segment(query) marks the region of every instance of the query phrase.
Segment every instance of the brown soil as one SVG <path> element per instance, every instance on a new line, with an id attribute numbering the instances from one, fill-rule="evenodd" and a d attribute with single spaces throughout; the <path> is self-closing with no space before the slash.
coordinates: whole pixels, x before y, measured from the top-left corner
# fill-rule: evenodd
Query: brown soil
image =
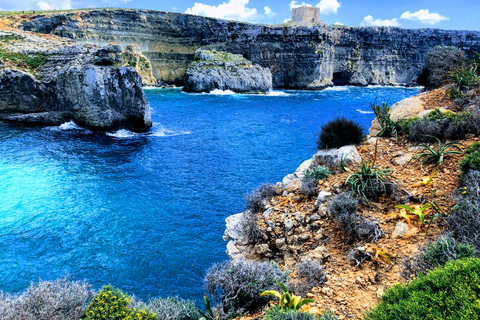
<path id="1" fill-rule="evenodd" d="M 361 319 L 366 311 L 376 305 L 386 288 L 405 281 L 400 275 L 402 259 L 413 255 L 428 241 L 432 241 L 441 231 L 444 222 L 440 219 L 435 220 L 426 236 L 425 226 L 421 226 L 418 221 L 414 221 L 409 231 L 403 236 L 393 236 L 392 232 L 398 222 L 407 222 L 402 218 L 388 215 L 400 212 L 395 206 L 399 204 L 390 197 L 385 197 L 369 204 L 363 204 L 358 212 L 365 216 L 377 219 L 385 235 L 373 244 L 359 242 L 355 243 L 348 243 L 336 223 L 329 216 L 321 220 L 322 228 L 327 230 L 328 240 L 324 244 L 328 258 L 326 262 L 327 283 L 311 291 L 307 296 L 314 299 L 315 303 L 310 305 L 314 311 L 320 312 L 324 310 L 332 311 L 342 319 Z M 410 159 L 420 151 L 404 135 L 397 138 L 371 138 L 356 148 L 364 161 L 371 161 L 383 169 L 392 169 L 401 190 L 407 191 L 417 199 L 408 205 L 418 205 L 433 201 L 446 212 L 450 211 L 454 204 L 453 195 L 460 184 L 459 178 L 460 172 L 458 164 L 462 157 L 461 155 L 447 157 L 438 168 L 428 167 L 420 168 L 420 163 L 412 162 L 402 165 L 396 163 L 401 156 Z M 303 200 L 297 191 L 294 197 L 290 196 L 290 202 L 283 198 L 271 201 L 275 214 L 279 215 L 287 213 L 293 217 L 293 213 L 313 206 L 315 199 Z M 390 253 L 395 256 L 392 263 L 371 259 L 358 266 L 350 264 L 348 257 L 349 251 L 361 245 L 374 256 L 376 249 Z M 345 181 L 350 173 L 337 173 L 321 183 L 322 190 L 329 191 L 334 195 L 346 189 Z M 439 89 L 427 93 L 423 98 L 430 109 L 441 107 L 451 107 L 451 102 L 445 100 L 445 89 Z M 312 248 L 319 245 L 313 233 L 312 240 L 305 242 L 300 256 L 304 257 Z M 430 186 L 415 187 L 414 184 L 427 177 L 438 169 Z M 246 320 L 263 318 L 267 308 L 253 315 L 240 318 Z M 479 140 L 476 136 L 460 141 L 463 145 L 462 149 Z M 267 226 L 260 220 L 260 224 L 265 230 Z M 285 269 L 293 267 L 286 262 Z M 427 215 L 428 222 L 433 212 Z M 273 222 L 275 217 L 269 217 Z"/>

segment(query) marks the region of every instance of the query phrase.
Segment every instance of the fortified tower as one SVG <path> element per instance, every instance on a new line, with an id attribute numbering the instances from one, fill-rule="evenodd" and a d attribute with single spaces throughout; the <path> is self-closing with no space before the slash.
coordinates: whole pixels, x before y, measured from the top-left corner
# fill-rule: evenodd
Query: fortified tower
<path id="1" fill-rule="evenodd" d="M 292 22 L 297 23 L 303 24 L 305 23 L 310 24 L 314 24 L 321 23 L 320 18 L 319 20 L 320 12 L 320 8 L 316 7 L 304 6 L 300 6 L 302 7 L 298 7 L 292 8 Z"/>

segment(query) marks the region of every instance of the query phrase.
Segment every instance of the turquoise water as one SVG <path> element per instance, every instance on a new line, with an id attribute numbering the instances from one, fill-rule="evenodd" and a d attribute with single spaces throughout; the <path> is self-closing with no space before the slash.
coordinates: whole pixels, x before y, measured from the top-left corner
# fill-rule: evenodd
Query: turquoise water
<path id="1" fill-rule="evenodd" d="M 126 131 L 104 134 L 95 134 L 69 123 L 58 127 L 36 128 L 0 123 L 0 291 L 19 292 L 25 289 L 31 281 L 55 279 L 67 274 L 73 279 L 86 279 L 97 288 L 109 283 L 141 298 L 174 295 L 197 300 L 202 297 L 204 271 L 213 264 L 227 259 L 225 252 L 226 244 L 222 239 L 225 217 L 243 211 L 244 204 L 243 195 L 262 183 L 280 181 L 314 153 L 316 138 L 323 123 L 341 114 L 359 122 L 367 129 L 373 117 L 368 104 L 376 99 L 393 103 L 417 93 L 419 88 L 358 88 L 342 87 L 319 92 L 279 91 L 267 96 L 196 94 L 186 94 L 177 89 L 167 90 L 145 90 L 151 105 L 154 127 L 147 134 L 136 134 Z"/>

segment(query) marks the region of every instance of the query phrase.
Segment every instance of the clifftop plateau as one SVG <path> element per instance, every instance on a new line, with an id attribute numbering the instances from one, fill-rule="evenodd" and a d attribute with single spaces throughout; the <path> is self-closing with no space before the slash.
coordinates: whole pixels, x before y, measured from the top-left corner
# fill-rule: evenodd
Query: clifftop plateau
<path id="1" fill-rule="evenodd" d="M 388 85 L 407 85 L 414 84 L 423 67 L 425 56 L 430 47 L 441 44 L 458 46 L 467 52 L 480 51 L 480 33 L 475 31 L 454 31 L 431 29 L 410 30 L 391 27 L 346 27 L 316 26 L 311 27 L 271 26 L 246 23 L 175 13 L 144 10 L 104 9 L 62 13 L 53 13 L 23 16 L 11 23 L 24 30 L 70 38 L 82 43 L 99 44 L 118 44 L 124 49 L 133 44 L 137 52 L 144 54 L 151 64 L 153 75 L 158 82 L 182 84 L 187 68 L 194 58 L 194 54 L 197 49 L 217 50 L 242 55 L 253 63 L 271 69 L 274 87 L 306 89 L 320 89 L 328 85 L 367 85 L 371 84 Z"/>

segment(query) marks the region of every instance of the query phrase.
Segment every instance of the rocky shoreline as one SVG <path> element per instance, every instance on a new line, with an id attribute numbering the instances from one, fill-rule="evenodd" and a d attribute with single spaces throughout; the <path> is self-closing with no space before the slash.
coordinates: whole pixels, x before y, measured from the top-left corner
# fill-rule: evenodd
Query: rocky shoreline
<path id="1" fill-rule="evenodd" d="M 150 107 L 142 88 L 142 79 L 134 69 L 125 65 L 129 61 L 124 61 L 120 47 L 112 45 L 104 47 L 94 45 L 80 44 L 68 39 L 13 30 L 0 32 L 0 54 L 3 61 L 0 67 L 0 120 L 16 122 L 32 125 L 59 125 L 65 122 L 72 121 L 79 125 L 90 129 L 103 131 L 110 130 L 127 129 L 137 132 L 144 132 L 152 126 Z"/>

